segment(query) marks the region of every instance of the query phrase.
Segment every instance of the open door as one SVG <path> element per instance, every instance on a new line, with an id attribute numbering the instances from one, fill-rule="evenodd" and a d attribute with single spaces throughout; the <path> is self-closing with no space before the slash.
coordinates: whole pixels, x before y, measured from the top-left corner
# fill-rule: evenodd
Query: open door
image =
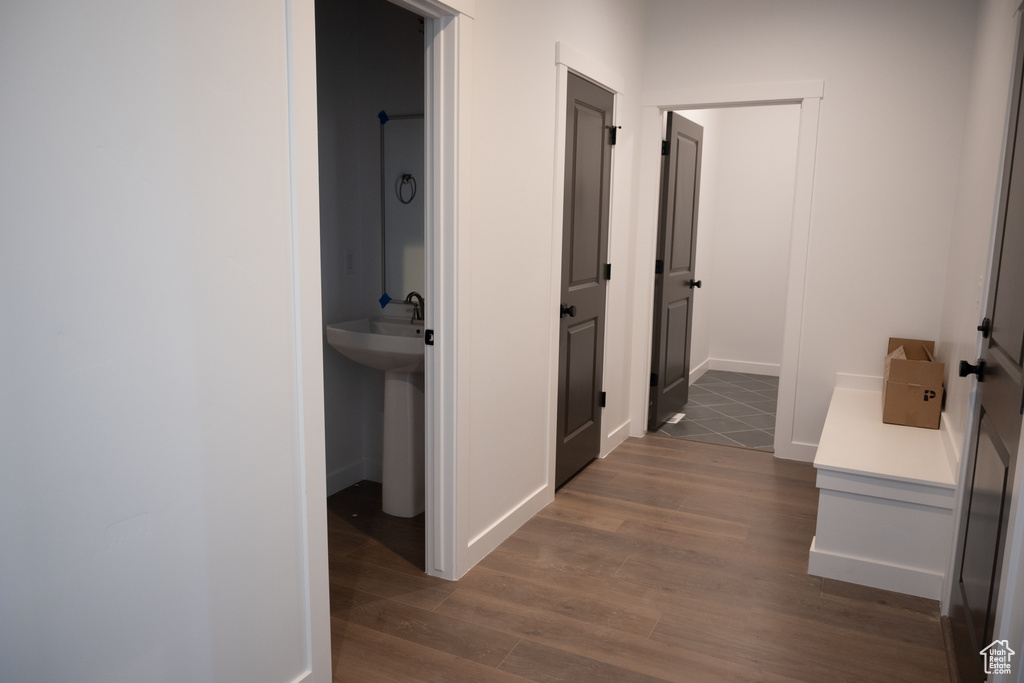
<path id="1" fill-rule="evenodd" d="M 559 347 L 556 465 L 555 469 L 556 487 L 562 485 L 599 455 L 601 440 L 602 383 L 607 281 L 607 254 L 612 144 L 611 139 L 614 93 L 569 72 L 567 87 L 566 142 Z"/>
<path id="2" fill-rule="evenodd" d="M 979 330 L 984 338 L 982 358 L 973 366 L 963 360 L 959 375 L 976 374 L 981 405 L 967 457 L 963 510 L 957 544 L 953 594 L 949 617 L 961 682 L 985 681 L 985 662 L 980 652 L 1000 636 L 993 634 L 1010 502 L 1010 488 L 1014 473 L 1024 411 L 1024 270 L 1019 266 L 1024 260 L 1024 110 L 1021 106 L 1023 55 L 1019 44 L 999 213 L 985 319 Z"/>
<path id="3" fill-rule="evenodd" d="M 703 145 L 703 128 L 675 113 L 668 113 L 666 141 L 662 145 L 663 160 L 656 260 L 650 400 L 647 429 L 653 431 L 686 405 L 688 397 L 693 290 L 702 284 L 694 279 L 700 173 Z"/>

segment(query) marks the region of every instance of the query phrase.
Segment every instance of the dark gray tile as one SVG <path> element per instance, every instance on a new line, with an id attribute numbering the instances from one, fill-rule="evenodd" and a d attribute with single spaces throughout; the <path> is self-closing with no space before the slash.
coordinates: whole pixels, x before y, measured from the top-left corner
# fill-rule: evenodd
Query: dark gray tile
<path id="1" fill-rule="evenodd" d="M 688 403 L 683 409 L 686 419 L 697 420 L 715 418 L 719 418 L 724 415 L 716 409 L 700 405 L 693 405 Z"/>
<path id="2" fill-rule="evenodd" d="M 719 394 L 726 395 L 751 394 L 755 393 L 735 384 L 722 382 L 717 384 L 706 386 L 709 390 Z"/>
<path id="3" fill-rule="evenodd" d="M 742 403 L 735 403 L 716 406 L 714 410 L 731 417 L 741 417 L 751 415 L 767 415 L 763 411 Z"/>
<path id="4" fill-rule="evenodd" d="M 725 434 L 735 431 L 737 432 L 749 430 L 750 426 L 737 419 L 729 417 L 720 417 L 722 418 L 698 420 L 698 424 L 712 431 Z"/>
<path id="5" fill-rule="evenodd" d="M 705 434 L 712 433 L 710 429 L 692 421 L 685 419 L 676 424 L 672 424 L 666 423 L 661 426 L 660 430 L 672 436 L 679 436 L 677 437 Z"/>
<path id="6" fill-rule="evenodd" d="M 777 390 L 777 387 L 761 381 L 747 380 L 746 381 L 733 383 L 733 385 L 747 390 L 760 392 L 765 391 Z"/>
<path id="7" fill-rule="evenodd" d="M 704 386 L 714 384 L 720 384 L 723 382 L 715 377 L 710 377 L 706 374 L 694 382 L 694 386 Z"/>
<path id="8" fill-rule="evenodd" d="M 740 416 L 738 419 L 754 428 L 761 430 L 774 429 L 776 421 L 776 415 L 763 414 Z"/>
<path id="9" fill-rule="evenodd" d="M 728 436 L 742 445 L 749 448 L 756 448 L 774 445 L 774 437 L 761 430 L 750 430 L 752 431 L 734 432 L 730 432 Z"/>
<path id="10" fill-rule="evenodd" d="M 768 389 L 766 390 L 757 390 L 754 392 L 769 399 L 777 399 L 778 395 L 778 389 Z"/>
<path id="11" fill-rule="evenodd" d="M 765 413 L 775 414 L 777 402 L 775 401 L 757 401 L 746 403 L 750 406 L 758 409 Z"/>
<path id="12" fill-rule="evenodd" d="M 755 392 L 751 392 L 743 389 L 738 388 L 733 391 L 720 391 L 716 389 L 714 393 L 730 398 L 737 402 L 750 404 L 756 402 L 763 402 L 770 399 Z"/>
<path id="13" fill-rule="evenodd" d="M 709 393 L 708 395 L 702 396 L 695 399 L 691 399 L 704 406 L 708 406 L 717 408 L 717 406 L 738 403 L 734 399 L 719 395 L 720 394 Z"/>
<path id="14" fill-rule="evenodd" d="M 697 384 L 689 386 L 689 396 L 692 397 L 706 395 L 713 393 L 707 389 Z"/>

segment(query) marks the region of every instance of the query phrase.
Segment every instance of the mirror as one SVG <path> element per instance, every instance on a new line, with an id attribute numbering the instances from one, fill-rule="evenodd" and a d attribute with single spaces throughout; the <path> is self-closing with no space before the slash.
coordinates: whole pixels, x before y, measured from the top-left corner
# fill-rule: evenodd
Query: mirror
<path id="1" fill-rule="evenodd" d="M 410 291 L 415 291 L 423 295 L 425 290 L 424 257 L 424 121 L 422 115 L 389 116 L 381 112 L 381 136 L 382 158 L 381 187 L 382 209 L 382 290 L 398 302 L 402 302 Z"/>

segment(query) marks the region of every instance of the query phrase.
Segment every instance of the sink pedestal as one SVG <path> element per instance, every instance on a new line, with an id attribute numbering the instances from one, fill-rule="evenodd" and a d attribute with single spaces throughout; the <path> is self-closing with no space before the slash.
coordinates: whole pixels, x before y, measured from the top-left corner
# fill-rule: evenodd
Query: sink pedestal
<path id="1" fill-rule="evenodd" d="M 351 360 L 385 373 L 382 471 L 383 511 L 391 516 L 414 517 L 424 511 L 425 487 L 424 335 L 423 322 L 401 317 L 383 316 L 372 319 L 363 319 L 327 325 L 326 336 L 328 344 Z"/>
<path id="2" fill-rule="evenodd" d="M 415 373 L 386 371 L 384 381 L 384 410 L 382 508 L 386 514 L 407 518 L 416 516 L 424 511 L 425 425 L 424 396 L 424 374 L 420 372 Z"/>

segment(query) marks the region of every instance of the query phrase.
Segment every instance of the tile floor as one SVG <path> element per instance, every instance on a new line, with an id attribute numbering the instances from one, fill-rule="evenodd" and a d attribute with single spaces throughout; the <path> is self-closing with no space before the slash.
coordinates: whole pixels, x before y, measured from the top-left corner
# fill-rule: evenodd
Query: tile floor
<path id="1" fill-rule="evenodd" d="M 662 434 L 698 441 L 773 452 L 778 386 L 778 377 L 716 370 L 709 370 L 690 387 L 689 401 L 684 409 L 685 417 L 676 424 L 663 424 L 658 431 Z"/>

